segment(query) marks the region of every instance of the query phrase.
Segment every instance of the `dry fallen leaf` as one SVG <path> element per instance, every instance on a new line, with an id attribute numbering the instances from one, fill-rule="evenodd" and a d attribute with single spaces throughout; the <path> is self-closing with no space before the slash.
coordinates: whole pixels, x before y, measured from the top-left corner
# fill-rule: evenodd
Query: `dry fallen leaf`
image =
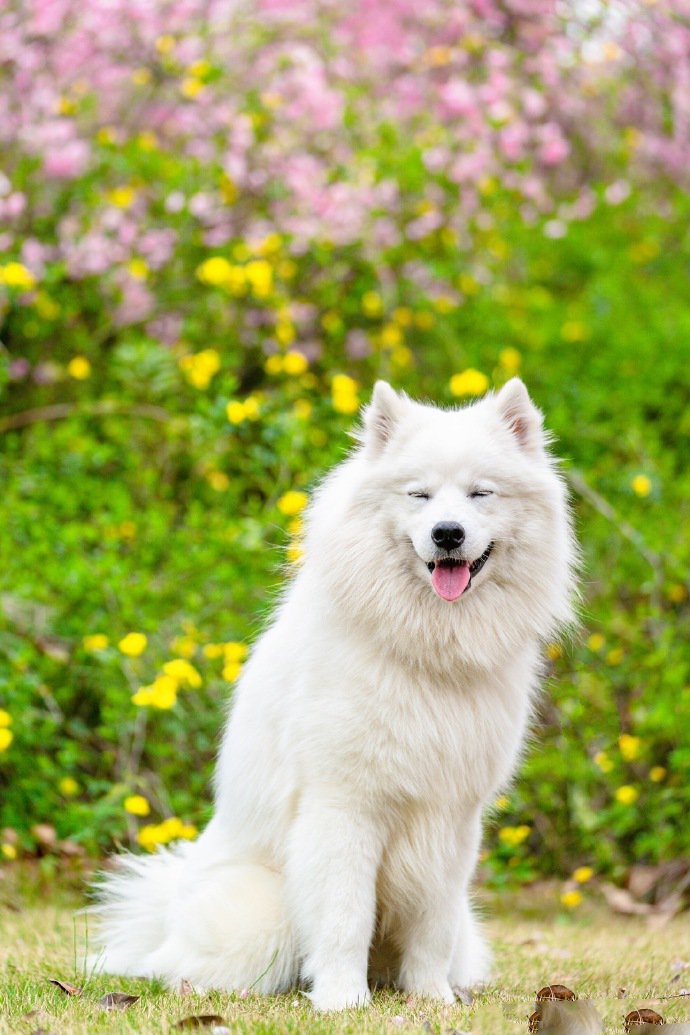
<path id="1" fill-rule="evenodd" d="M 648 1008 L 640 1008 L 632 1011 L 625 1016 L 625 1031 L 634 1033 L 634 1029 L 638 1026 L 643 1024 L 662 1025 L 665 1023 L 663 1017 L 655 1011 Z"/>
<path id="2" fill-rule="evenodd" d="M 117 992 L 112 992 L 104 994 L 98 1002 L 99 1006 L 106 1010 L 125 1010 L 141 999 L 140 996 Z"/>
<path id="3" fill-rule="evenodd" d="M 82 989 L 59 979 L 48 979 L 49 983 L 53 984 L 60 988 L 63 992 L 69 996 L 80 996 L 82 992 Z"/>
<path id="4" fill-rule="evenodd" d="M 552 999 L 565 1000 L 575 1000 L 578 996 L 563 984 L 551 984 L 540 989 L 536 994 L 537 1000 L 548 1000 Z"/>
<path id="5" fill-rule="evenodd" d="M 193 994 L 194 990 L 193 985 L 186 979 L 182 979 L 179 986 L 178 991 L 179 996 L 187 996 Z"/>
<path id="6" fill-rule="evenodd" d="M 204 1014 L 200 1015 L 193 1015 L 180 1019 L 175 1025 L 176 1028 L 189 1028 L 202 1027 L 216 1025 L 224 1025 L 225 1021 L 221 1016 L 212 1014 Z"/>

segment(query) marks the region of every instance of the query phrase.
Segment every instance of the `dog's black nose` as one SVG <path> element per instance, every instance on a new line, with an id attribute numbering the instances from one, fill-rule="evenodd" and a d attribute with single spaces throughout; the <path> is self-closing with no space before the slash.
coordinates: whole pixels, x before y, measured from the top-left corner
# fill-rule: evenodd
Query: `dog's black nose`
<path id="1" fill-rule="evenodd" d="M 432 529 L 431 536 L 434 543 L 441 548 L 450 551 L 458 548 L 463 542 L 465 538 L 465 532 L 463 527 L 457 522 L 445 521 L 436 524 Z"/>

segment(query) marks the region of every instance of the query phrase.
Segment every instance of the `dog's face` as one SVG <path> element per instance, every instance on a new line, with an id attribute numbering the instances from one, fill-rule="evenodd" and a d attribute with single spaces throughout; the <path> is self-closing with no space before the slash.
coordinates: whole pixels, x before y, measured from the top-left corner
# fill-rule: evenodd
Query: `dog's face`
<path id="1" fill-rule="evenodd" d="M 496 395 L 465 409 L 446 411 L 412 402 L 380 382 L 366 416 L 365 444 L 376 483 L 377 518 L 383 548 L 442 600 L 451 604 L 491 579 L 505 581 L 516 576 L 515 565 L 530 563 L 530 555 L 545 535 L 544 522 L 549 520 L 555 475 L 544 448 L 541 416 L 532 404 L 521 381 L 514 379 Z"/>

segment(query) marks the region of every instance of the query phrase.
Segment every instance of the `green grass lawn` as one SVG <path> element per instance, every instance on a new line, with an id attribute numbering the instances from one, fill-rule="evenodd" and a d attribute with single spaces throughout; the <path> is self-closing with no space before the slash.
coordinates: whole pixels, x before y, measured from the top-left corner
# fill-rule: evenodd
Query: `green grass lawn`
<path id="1" fill-rule="evenodd" d="M 494 981 L 471 1004 L 447 1007 L 385 991 L 377 993 L 371 1009 L 334 1016 L 315 1016 L 301 992 L 275 998 L 221 994 L 185 995 L 168 992 L 155 982 L 84 975 L 77 961 L 83 937 L 83 921 L 74 917 L 75 895 L 40 884 L 23 885 L 5 869 L 0 885 L 0 1033 L 29 1033 L 38 1030 L 61 1033 L 129 1032 L 148 1033 L 172 1032 L 180 1018 L 201 1014 L 218 1014 L 232 1032 L 368 1033 L 382 1031 L 503 1033 L 526 1032 L 536 989 L 546 984 L 563 982 L 584 998 L 594 998 L 609 1032 L 623 1032 L 623 1014 L 653 1000 L 666 1020 L 690 1020 L 690 997 L 658 1002 L 690 985 L 690 944 L 690 923 L 686 917 L 677 918 L 660 930 L 653 930 L 642 919 L 616 917 L 594 902 L 567 916 L 557 908 L 557 890 L 544 887 L 501 896 L 484 896 L 495 953 Z M 107 1012 L 97 1004 L 102 995 L 115 991 L 140 995 L 140 1000 L 124 1012 Z M 82 987 L 80 997 L 70 997 L 48 982 L 51 977 Z"/>

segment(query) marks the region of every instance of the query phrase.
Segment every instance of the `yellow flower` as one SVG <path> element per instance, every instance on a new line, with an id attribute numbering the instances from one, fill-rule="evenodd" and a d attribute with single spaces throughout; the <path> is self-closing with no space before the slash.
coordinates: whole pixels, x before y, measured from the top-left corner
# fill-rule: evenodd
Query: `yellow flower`
<path id="1" fill-rule="evenodd" d="M 407 307 L 397 307 L 392 314 L 392 319 L 401 327 L 408 327 L 412 324 L 413 315 L 412 310 Z"/>
<path id="2" fill-rule="evenodd" d="M 188 99 L 195 99 L 205 88 L 204 82 L 201 80 L 193 76 L 187 76 L 182 81 L 180 85 L 180 91 L 183 96 Z"/>
<path id="3" fill-rule="evenodd" d="M 141 827 L 137 834 L 137 840 L 140 846 L 149 851 L 153 851 L 160 844 L 164 842 L 161 836 L 161 830 L 158 825 L 148 824 Z"/>
<path id="4" fill-rule="evenodd" d="M 88 359 L 83 356 L 74 356 L 69 362 L 67 366 L 67 370 L 70 376 L 78 380 L 86 380 L 91 374 L 91 365 Z"/>
<path id="5" fill-rule="evenodd" d="M 14 861 L 17 857 L 17 851 L 16 847 L 12 844 L 8 843 L 3 843 L 0 850 L 1 850 L 3 857 L 9 861 Z"/>
<path id="6" fill-rule="evenodd" d="M 481 372 L 471 367 L 460 373 L 453 375 L 450 380 L 450 389 L 452 394 L 457 397 L 468 396 L 479 396 L 485 393 L 489 386 L 489 380 L 487 376 Z"/>
<path id="7" fill-rule="evenodd" d="M 434 302 L 434 306 L 439 313 L 446 314 L 452 311 L 457 306 L 457 302 L 452 296 L 446 295 L 439 295 Z"/>
<path id="8" fill-rule="evenodd" d="M 622 734 L 618 740 L 620 751 L 623 757 L 627 761 L 632 761 L 638 757 L 641 744 L 640 738 L 626 734 Z"/>
<path id="9" fill-rule="evenodd" d="M 358 391 L 358 385 L 356 381 L 347 375 L 341 374 L 336 374 L 332 379 L 332 403 L 335 410 L 340 413 L 349 414 L 356 412 L 359 406 Z"/>
<path id="10" fill-rule="evenodd" d="M 299 375 L 305 372 L 308 368 L 308 360 L 303 354 L 297 351 L 288 351 L 283 360 L 283 368 L 286 374 L 291 375 Z"/>
<path id="11" fill-rule="evenodd" d="M 600 768 L 603 773 L 608 773 L 614 768 L 614 764 L 605 751 L 599 751 L 594 757 L 595 764 Z"/>
<path id="12" fill-rule="evenodd" d="M 652 483 L 649 477 L 643 474 L 639 474 L 632 478 L 631 485 L 634 493 L 639 497 L 643 498 L 649 496 L 652 490 Z"/>
<path id="13" fill-rule="evenodd" d="M 82 641 L 84 649 L 90 652 L 96 652 L 104 650 L 109 646 L 109 640 L 107 636 L 103 634 L 93 634 L 84 636 Z"/>
<path id="14" fill-rule="evenodd" d="M 109 145 L 114 143 L 116 138 L 115 132 L 112 128 L 106 126 L 99 129 L 96 134 L 96 138 L 98 142 L 104 145 Z"/>
<path id="15" fill-rule="evenodd" d="M 209 484 L 215 491 L 219 492 L 226 491 L 230 485 L 230 479 L 225 472 L 213 469 L 207 473 L 206 477 Z"/>
<path id="16" fill-rule="evenodd" d="M 229 422 L 234 425 L 238 425 L 245 420 L 246 416 L 244 404 L 238 401 L 231 401 L 226 406 L 226 415 Z"/>
<path id="17" fill-rule="evenodd" d="M 137 135 L 136 142 L 141 150 L 149 152 L 155 150 L 158 144 L 158 140 L 154 132 L 148 130 L 144 130 Z"/>
<path id="18" fill-rule="evenodd" d="M 21 263 L 13 261 L 1 266 L 0 267 L 0 283 L 10 287 L 22 290 L 30 290 L 34 288 L 36 284 L 36 279 L 29 269 Z"/>
<path id="19" fill-rule="evenodd" d="M 302 517 L 295 517 L 289 522 L 287 527 L 290 534 L 295 537 L 298 537 L 302 535 L 304 527 L 304 523 Z"/>
<path id="20" fill-rule="evenodd" d="M 143 686 L 138 689 L 132 696 L 132 702 L 138 707 L 143 707 L 150 706 L 152 702 L 152 696 L 153 696 L 151 688 Z"/>
<path id="21" fill-rule="evenodd" d="M 211 64 L 205 60 L 199 60 L 191 65 L 188 69 L 189 74 L 197 78 L 206 79 L 212 70 Z"/>
<path id="22" fill-rule="evenodd" d="M 139 657 L 146 649 L 148 642 L 146 635 L 138 632 L 130 632 L 121 639 L 118 644 L 119 650 L 128 657 Z"/>
<path id="23" fill-rule="evenodd" d="M 430 311 L 423 311 L 416 314 L 414 318 L 415 324 L 420 330 L 428 330 L 435 324 L 435 316 Z"/>
<path id="24" fill-rule="evenodd" d="M 254 259 L 247 264 L 245 268 L 245 274 L 248 282 L 254 294 L 258 298 L 266 298 L 270 296 L 273 285 L 273 271 L 271 265 L 264 259 Z"/>
<path id="25" fill-rule="evenodd" d="M 582 866 L 577 868 L 573 873 L 573 878 L 577 883 L 582 884 L 586 883 L 591 880 L 594 874 L 594 870 L 588 866 Z"/>
<path id="26" fill-rule="evenodd" d="M 381 296 L 377 291 L 371 290 L 364 293 L 361 303 L 364 313 L 368 316 L 373 318 L 381 315 L 383 308 L 383 304 Z"/>
<path id="27" fill-rule="evenodd" d="M 152 76 L 150 70 L 144 67 L 133 70 L 130 78 L 132 83 L 137 86 L 143 86 L 147 85 L 151 82 Z"/>
<path id="28" fill-rule="evenodd" d="M 207 259 L 198 266 L 196 272 L 198 279 L 205 283 L 216 286 L 227 284 L 232 275 L 233 267 L 227 259 L 221 256 L 214 256 Z"/>
<path id="29" fill-rule="evenodd" d="M 61 778 L 58 784 L 58 788 L 61 794 L 66 797 L 74 797 L 79 793 L 80 787 L 77 781 L 73 777 L 68 776 Z"/>
<path id="30" fill-rule="evenodd" d="M 624 657 L 624 650 L 620 646 L 609 651 L 606 656 L 606 659 L 609 664 L 614 666 L 620 664 Z"/>
<path id="31" fill-rule="evenodd" d="M 546 653 L 549 659 L 553 661 L 559 660 L 563 655 L 563 650 L 560 644 L 556 643 L 549 643 L 546 647 Z"/>
<path id="32" fill-rule="evenodd" d="M 225 659 L 226 662 L 241 662 L 246 658 L 248 651 L 247 645 L 238 641 L 228 641 L 222 645 Z"/>
<path id="33" fill-rule="evenodd" d="M 136 196 L 136 192 L 133 187 L 126 185 L 122 185 L 111 190 L 106 193 L 106 200 L 111 204 L 119 208 L 126 209 L 130 207 L 134 201 Z"/>
<path id="34" fill-rule="evenodd" d="M 280 277 L 285 280 L 290 280 L 296 275 L 298 267 L 294 260 L 290 259 L 282 259 L 277 266 L 277 271 Z"/>
<path id="35" fill-rule="evenodd" d="M 168 710 L 174 707 L 177 702 L 178 681 L 170 675 L 164 674 L 156 677 L 151 685 L 137 692 L 133 698 L 135 704 L 140 703 L 134 699 L 143 691 L 145 696 L 144 703 L 160 710 Z"/>
<path id="36" fill-rule="evenodd" d="M 502 350 L 499 354 L 499 362 L 506 372 L 513 374 L 519 370 L 522 358 L 520 353 L 516 348 L 509 347 Z"/>
<path id="37" fill-rule="evenodd" d="M 13 741 L 13 732 L 7 728 L 3 727 L 0 730 L 0 752 L 7 750 Z"/>
<path id="38" fill-rule="evenodd" d="M 582 893 L 577 890 L 569 890 L 562 893 L 560 897 L 561 903 L 568 909 L 573 909 L 580 905 L 583 899 Z"/>
<path id="39" fill-rule="evenodd" d="M 260 407 L 258 397 L 251 395 L 245 399 L 244 408 L 245 416 L 250 420 L 257 420 L 260 415 Z"/>
<path id="40" fill-rule="evenodd" d="M 124 807 L 127 812 L 136 816 L 144 817 L 150 815 L 150 805 L 146 798 L 141 795 L 131 795 L 124 799 Z"/>
<path id="41" fill-rule="evenodd" d="M 12 723 L 12 716 L 5 709 L 0 709 L 0 729 L 9 727 Z"/>
<path id="42" fill-rule="evenodd" d="M 499 840 L 505 845 L 512 848 L 516 847 L 525 841 L 531 832 L 531 828 L 527 825 L 521 825 L 516 827 L 508 826 L 504 827 L 499 830 Z"/>
<path id="43" fill-rule="evenodd" d="M 401 345 L 403 341 L 403 336 L 398 326 L 393 323 L 388 323 L 382 328 L 380 336 L 380 344 L 385 349 L 393 349 Z"/>
<path id="44" fill-rule="evenodd" d="M 304 421 L 308 420 L 312 413 L 313 407 L 310 401 L 305 399 L 298 399 L 293 406 L 293 413 L 296 418 Z"/>
<path id="45" fill-rule="evenodd" d="M 308 502 L 308 495 L 302 491 L 291 490 L 286 493 L 278 500 L 277 505 L 278 509 L 283 515 L 291 517 L 298 515 L 303 511 Z"/>
<path id="46" fill-rule="evenodd" d="M 226 661 L 222 671 L 222 678 L 229 682 L 234 682 L 238 677 L 243 667 L 241 661 Z"/>
<path id="47" fill-rule="evenodd" d="M 623 785 L 616 790 L 615 797 L 618 802 L 625 805 L 631 805 L 639 798 L 639 791 L 634 787 L 630 785 Z"/>
<path id="48" fill-rule="evenodd" d="M 652 782 L 658 783 L 664 780 L 667 772 L 666 768 L 662 766 L 655 766 L 650 769 L 649 776 Z"/>
<path id="49" fill-rule="evenodd" d="M 170 644 L 170 648 L 172 652 L 186 659 L 191 659 L 196 652 L 196 643 L 192 635 L 176 637 Z"/>
<path id="50" fill-rule="evenodd" d="M 480 285 L 476 278 L 471 275 L 463 272 L 458 278 L 458 286 L 463 293 L 464 294 L 469 296 L 476 295 L 480 289 Z"/>
<path id="51" fill-rule="evenodd" d="M 188 660 L 181 658 L 177 658 L 165 663 L 162 667 L 165 674 L 172 677 L 180 683 L 196 689 L 202 686 L 202 680 L 201 676 L 197 670 Z"/>
<path id="52" fill-rule="evenodd" d="M 592 633 L 587 640 L 587 645 L 591 651 L 596 652 L 600 651 L 605 646 L 605 637 L 600 633 Z"/>
<path id="53" fill-rule="evenodd" d="M 495 808 L 501 811 L 505 811 L 509 807 L 510 803 L 510 798 L 506 795 L 499 795 L 495 800 L 493 804 Z"/>
<path id="54" fill-rule="evenodd" d="M 216 659 L 224 655 L 224 645 L 217 643 L 208 643 L 203 648 L 203 655 L 210 660 Z"/>
<path id="55" fill-rule="evenodd" d="M 182 357 L 178 364 L 188 382 L 198 389 L 206 389 L 215 375 L 220 369 L 221 365 L 220 354 L 214 349 L 209 348 L 194 354 L 190 354 Z"/>
<path id="56" fill-rule="evenodd" d="M 141 257 L 133 257 L 126 266 L 129 273 L 134 279 L 142 281 L 146 279 L 150 271 L 146 262 Z"/>
<path id="57" fill-rule="evenodd" d="M 686 586 L 681 583 L 675 583 L 667 588 L 667 598 L 673 603 L 680 604 L 687 598 L 688 594 Z"/>
<path id="58" fill-rule="evenodd" d="M 179 831 L 177 836 L 181 839 L 188 840 L 195 840 L 198 836 L 198 828 L 192 824 L 183 824 Z"/>
<path id="59" fill-rule="evenodd" d="M 279 342 L 285 346 L 289 345 L 295 340 L 296 334 L 295 328 L 291 321 L 286 319 L 280 319 L 276 324 L 276 336 Z M 293 355 L 302 355 L 298 353 L 293 353 Z M 287 373 L 291 372 L 286 368 Z M 300 370 L 298 373 L 303 372 Z"/>
<path id="60" fill-rule="evenodd" d="M 561 336 L 566 342 L 573 343 L 582 341 L 589 337 L 589 331 L 585 324 L 579 321 L 573 320 L 569 320 L 564 323 L 561 328 Z"/>
<path id="61" fill-rule="evenodd" d="M 275 354 L 268 357 L 264 365 L 264 368 L 267 373 L 271 375 L 276 375 L 281 373 L 283 369 L 283 357 L 277 354 Z"/>
<path id="62" fill-rule="evenodd" d="M 38 292 L 35 298 L 34 303 L 37 313 L 44 319 L 49 320 L 53 320 L 60 314 L 60 306 L 48 295 L 43 292 Z"/>
<path id="63" fill-rule="evenodd" d="M 175 45 L 175 38 L 171 35 L 166 34 L 158 37 L 155 41 L 155 48 L 160 55 L 168 55 L 173 49 Z"/>
<path id="64" fill-rule="evenodd" d="M 412 351 L 404 345 L 393 350 L 391 354 L 391 362 L 396 366 L 400 368 L 405 369 L 411 366 L 414 360 L 414 355 Z"/>

